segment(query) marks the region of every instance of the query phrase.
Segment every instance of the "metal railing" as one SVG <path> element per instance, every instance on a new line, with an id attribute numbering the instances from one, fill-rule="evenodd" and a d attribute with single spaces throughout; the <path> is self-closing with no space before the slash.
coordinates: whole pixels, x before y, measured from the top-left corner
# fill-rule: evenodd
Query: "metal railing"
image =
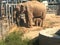
<path id="1" fill-rule="evenodd" d="M 4 4 L 4 7 L 3 4 L 1 4 L 1 16 L 2 16 L 0 20 L 0 33 L 1 31 L 0 35 L 2 38 L 2 40 L 5 36 L 7 32 L 8 34 L 8 32 L 12 26 L 13 24 L 14 26 L 13 19 L 13 11 L 17 4 Z"/>
<path id="2" fill-rule="evenodd" d="M 50 13 L 48 14 L 52 13 L 57 14 L 57 11 L 59 7 L 58 6 L 60 5 L 48 5 L 48 8 L 47 13 Z"/>

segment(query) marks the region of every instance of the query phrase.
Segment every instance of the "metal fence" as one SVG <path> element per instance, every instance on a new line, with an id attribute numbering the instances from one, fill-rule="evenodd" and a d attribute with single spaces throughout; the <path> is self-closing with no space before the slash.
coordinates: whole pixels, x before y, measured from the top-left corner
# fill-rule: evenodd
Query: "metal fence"
<path id="1" fill-rule="evenodd" d="M 52 14 L 52 13 L 57 14 L 58 13 L 59 5 L 48 5 L 47 13 Z"/>
<path id="2" fill-rule="evenodd" d="M 16 6 L 18 4 L 1 4 L 1 12 L 2 18 L 0 20 L 0 37 L 3 35 L 4 38 L 6 36 L 4 35 L 8 32 L 6 31 L 9 31 L 11 26 L 14 25 L 13 20 L 13 10 Z"/>

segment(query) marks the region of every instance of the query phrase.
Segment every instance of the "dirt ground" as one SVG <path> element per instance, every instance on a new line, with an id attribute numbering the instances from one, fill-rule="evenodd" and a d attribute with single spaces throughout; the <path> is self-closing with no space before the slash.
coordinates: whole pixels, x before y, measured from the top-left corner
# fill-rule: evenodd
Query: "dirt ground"
<path id="1" fill-rule="evenodd" d="M 40 30 L 41 30 L 49 28 L 53 28 L 51 29 L 55 28 L 53 27 L 60 28 L 60 16 L 53 14 L 47 14 L 44 22 L 44 27 L 43 28 L 39 27 L 40 28 L 35 27 L 29 30 L 33 30 L 34 28 L 34 31 L 29 31 L 29 32 L 24 34 L 25 37 L 32 38 L 32 39 L 39 35 Z M 35 30 L 35 28 L 36 28 L 36 29 Z"/>
<path id="2" fill-rule="evenodd" d="M 58 27 L 60 27 L 60 16 L 59 15 L 51 14 L 47 14 L 44 22 L 44 27 L 47 28 Z"/>
<path id="3" fill-rule="evenodd" d="M 46 14 L 46 17 L 44 21 L 44 25 L 42 29 L 42 27 L 39 27 L 35 26 L 31 28 L 19 27 L 15 27 L 14 30 L 9 31 L 12 32 L 15 30 L 18 30 L 16 31 L 20 30 L 24 32 L 24 38 L 27 38 L 32 39 L 38 36 L 40 31 L 44 29 L 50 28 L 54 29 L 52 28 L 56 27 L 60 28 L 60 16 L 59 15 L 51 14 Z"/>

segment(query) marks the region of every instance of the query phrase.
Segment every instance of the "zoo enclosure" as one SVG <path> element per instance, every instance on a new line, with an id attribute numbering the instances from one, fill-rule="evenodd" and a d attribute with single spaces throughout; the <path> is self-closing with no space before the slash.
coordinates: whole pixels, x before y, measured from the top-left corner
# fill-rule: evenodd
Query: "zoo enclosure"
<path id="1" fill-rule="evenodd" d="M 0 21 L 1 21 L 0 24 L 0 30 L 4 30 L 1 32 L 5 33 L 4 32 L 6 33 L 7 29 L 9 32 L 9 28 L 13 25 L 14 25 L 13 17 L 13 13 L 14 7 L 15 9 L 17 4 L 10 3 L 12 4 L 7 3 L 5 4 L 1 3 L 1 11 L 2 19 Z M 56 14 L 58 10 L 60 5 L 58 4 L 59 5 L 52 4 L 54 5 L 48 5 L 48 9 L 47 13 L 55 13 Z"/>

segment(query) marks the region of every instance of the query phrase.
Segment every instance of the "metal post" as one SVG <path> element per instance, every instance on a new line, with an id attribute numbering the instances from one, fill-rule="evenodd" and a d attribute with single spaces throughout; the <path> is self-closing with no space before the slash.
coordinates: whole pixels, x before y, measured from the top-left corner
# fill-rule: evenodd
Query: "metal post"
<path id="1" fill-rule="evenodd" d="M 1 12 L 1 0 L 0 3 L 0 19 L 2 17 Z"/>
<path id="2" fill-rule="evenodd" d="M 13 22 L 13 4 L 12 6 L 12 10 L 11 8 L 12 16 L 12 24 Z"/>
<path id="3" fill-rule="evenodd" d="M 9 19 L 9 27 L 10 25 L 10 19 L 11 21 L 10 16 L 11 16 L 10 13 L 10 5 L 8 4 L 9 7 L 7 8 L 9 8 L 8 13 L 9 11 L 8 15 Z"/>
<path id="4" fill-rule="evenodd" d="M 8 0 L 7 0 L 7 4 L 8 4 Z"/>
<path id="5" fill-rule="evenodd" d="M 7 9 L 8 5 L 7 3 L 6 6 L 6 15 L 8 26 L 8 31 L 10 26 L 9 23 L 8 12 L 7 13 L 8 7 Z"/>

